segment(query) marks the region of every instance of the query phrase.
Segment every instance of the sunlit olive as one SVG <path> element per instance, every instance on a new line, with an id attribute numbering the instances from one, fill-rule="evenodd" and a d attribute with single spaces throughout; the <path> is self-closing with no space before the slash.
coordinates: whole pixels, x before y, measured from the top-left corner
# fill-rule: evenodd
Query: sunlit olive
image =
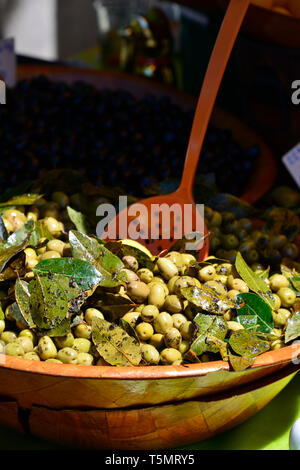
<path id="1" fill-rule="evenodd" d="M 123 256 L 122 260 L 124 264 L 125 268 L 135 272 L 138 270 L 139 266 L 137 259 L 134 256 L 128 255 L 124 256 Z"/>
<path id="2" fill-rule="evenodd" d="M 182 337 L 178 329 L 173 327 L 167 330 L 164 335 L 164 340 L 166 347 L 172 348 L 179 349 L 180 344 L 182 339 Z"/>
<path id="3" fill-rule="evenodd" d="M 136 328 L 135 327 L 138 336 L 141 341 L 145 341 L 149 340 L 154 333 L 154 330 L 151 324 L 147 322 L 142 322 L 137 325 Z"/>
<path id="4" fill-rule="evenodd" d="M 58 348 L 61 349 L 65 347 L 72 347 L 74 342 L 74 337 L 72 333 L 70 332 L 69 332 L 65 335 L 54 338 L 55 343 Z"/>
<path id="5" fill-rule="evenodd" d="M 164 304 L 164 309 L 169 312 L 172 313 L 178 313 L 182 311 L 184 305 L 182 299 L 178 296 L 174 294 L 171 294 L 166 297 Z"/>
<path id="6" fill-rule="evenodd" d="M 153 345 L 149 344 L 145 344 L 141 345 L 141 350 L 142 356 L 145 361 L 150 364 L 158 364 L 160 359 L 160 355 L 157 349 Z"/>
<path id="7" fill-rule="evenodd" d="M 48 251 L 54 251 L 58 253 L 62 256 L 63 256 L 64 252 L 65 244 L 64 242 L 58 239 L 52 239 L 54 240 L 50 240 L 47 244 L 46 247 Z"/>
<path id="8" fill-rule="evenodd" d="M 283 328 L 286 325 L 287 321 L 291 316 L 291 311 L 285 308 L 280 308 L 276 311 L 272 310 L 272 315 L 274 322 L 275 327 Z"/>
<path id="9" fill-rule="evenodd" d="M 46 251 L 44 254 L 40 255 L 39 260 L 41 261 L 49 259 L 60 258 L 61 258 L 61 255 L 56 251 Z"/>
<path id="10" fill-rule="evenodd" d="M 178 269 L 182 267 L 182 257 L 181 253 L 174 251 L 170 251 L 165 257 L 165 259 L 168 259 L 172 261 Z"/>
<path id="11" fill-rule="evenodd" d="M 181 254 L 182 266 L 186 266 L 196 261 L 196 258 L 191 254 L 187 253 L 183 253 Z"/>
<path id="12" fill-rule="evenodd" d="M 66 364 L 75 364 L 77 363 L 78 353 L 77 351 L 71 348 L 67 347 L 64 348 L 59 350 L 57 354 L 57 359 Z"/>
<path id="13" fill-rule="evenodd" d="M 5 211 L 4 211 L 2 215 L 2 217 L 4 221 L 8 221 L 11 225 L 14 232 L 21 228 L 25 223 L 27 219 L 24 213 L 23 214 L 20 210 L 14 209 L 9 209 Z"/>
<path id="14" fill-rule="evenodd" d="M 170 365 L 175 363 L 173 362 L 181 361 L 182 359 L 182 355 L 177 349 L 173 348 L 166 348 L 161 351 L 160 358 L 162 364 L 168 364 Z"/>
<path id="15" fill-rule="evenodd" d="M 138 270 L 136 274 L 137 274 L 140 280 L 141 281 L 147 284 L 151 282 L 153 279 L 153 273 L 150 269 L 144 268 L 142 268 Z"/>
<path id="16" fill-rule="evenodd" d="M 160 333 L 154 333 L 148 342 L 152 345 L 157 349 L 161 349 L 164 345 L 164 334 Z"/>
<path id="17" fill-rule="evenodd" d="M 216 269 L 216 273 L 219 274 L 228 276 L 232 271 L 232 265 L 229 263 L 221 263 Z"/>
<path id="18" fill-rule="evenodd" d="M 127 288 L 127 292 L 131 299 L 136 302 L 139 303 L 143 303 L 150 293 L 150 289 L 149 289 L 148 285 L 140 281 L 133 281 L 128 284 Z"/>
<path id="19" fill-rule="evenodd" d="M 173 320 L 171 315 L 167 312 L 160 312 L 158 316 L 155 319 L 153 323 L 154 327 L 156 333 L 159 333 L 164 334 L 169 328 L 173 327 Z"/>
<path id="20" fill-rule="evenodd" d="M 122 317 L 126 322 L 130 324 L 130 326 L 134 328 L 136 324 L 139 317 L 140 317 L 141 313 L 136 311 L 132 311 L 127 313 Z"/>
<path id="21" fill-rule="evenodd" d="M 284 307 L 288 307 L 292 306 L 296 299 L 296 293 L 291 289 L 287 287 L 281 287 L 277 292 L 277 294 L 280 298 L 282 306 Z"/>
<path id="22" fill-rule="evenodd" d="M 157 261 L 157 265 L 160 272 L 164 279 L 168 281 L 169 280 L 174 276 L 178 275 L 178 269 L 176 265 L 169 259 L 165 258 L 159 258 Z"/>
<path id="23" fill-rule="evenodd" d="M 222 282 L 213 280 L 205 282 L 205 286 L 209 287 L 213 289 L 219 294 L 225 294 L 227 293 L 227 289 Z"/>
<path id="24" fill-rule="evenodd" d="M 188 322 L 183 323 L 180 329 L 180 332 L 184 340 L 191 340 L 195 333 L 196 329 L 195 325 L 190 321 L 186 321 Z"/>
<path id="25" fill-rule="evenodd" d="M 144 306 L 144 307 L 141 312 L 141 317 L 144 322 L 153 322 L 158 315 L 159 313 L 159 309 L 154 305 L 150 305 L 151 304 Z"/>
<path id="26" fill-rule="evenodd" d="M 9 355 L 10 356 L 22 356 L 26 353 L 25 352 L 22 346 L 22 345 L 16 342 L 9 342 L 11 343 L 7 343 L 5 347 L 5 354 Z"/>
<path id="27" fill-rule="evenodd" d="M 242 293 L 243 292 L 249 292 L 249 289 L 247 285 L 242 279 L 236 278 L 234 278 L 231 274 L 228 278 L 227 284 L 230 290 L 234 289 Z"/>
<path id="28" fill-rule="evenodd" d="M 158 308 L 160 309 L 164 304 L 166 295 L 165 296 L 165 291 L 164 287 L 160 284 L 158 283 L 154 283 L 150 288 L 150 294 L 149 292 L 148 300 L 149 304 L 154 305 Z"/>
<path id="29" fill-rule="evenodd" d="M 216 272 L 216 271 L 213 265 L 209 265 L 207 266 L 202 267 L 204 268 L 199 269 L 198 274 L 200 281 L 205 282 L 214 279 Z"/>
<path id="30" fill-rule="evenodd" d="M 289 281 L 284 275 L 280 274 L 275 274 L 271 276 L 270 275 L 269 282 L 270 288 L 275 292 L 276 292 L 282 287 L 289 287 Z"/>

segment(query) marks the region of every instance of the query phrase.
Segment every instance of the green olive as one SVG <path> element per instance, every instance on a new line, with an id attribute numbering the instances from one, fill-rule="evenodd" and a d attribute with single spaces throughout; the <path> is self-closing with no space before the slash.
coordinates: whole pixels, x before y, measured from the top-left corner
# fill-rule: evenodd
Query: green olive
<path id="1" fill-rule="evenodd" d="M 128 255 L 124 256 L 123 256 L 122 260 L 124 264 L 125 268 L 135 272 L 138 270 L 139 266 L 137 259 L 134 256 Z"/>
<path id="2" fill-rule="evenodd" d="M 278 235 L 273 235 L 271 240 L 272 244 L 272 247 L 275 249 L 281 249 L 286 245 L 288 241 L 286 235 L 282 234 L 276 234 Z"/>
<path id="3" fill-rule="evenodd" d="M 278 339 L 278 340 L 273 341 L 270 346 L 271 346 L 271 350 L 277 350 L 282 348 L 286 345 L 285 344 L 282 340 Z"/>
<path id="4" fill-rule="evenodd" d="M 196 262 L 196 258 L 191 254 L 187 253 L 181 253 L 181 256 L 182 266 L 187 266 L 191 263 Z"/>
<path id="5" fill-rule="evenodd" d="M 54 338 L 55 343 L 58 348 L 61 349 L 67 347 L 72 347 L 74 342 L 74 337 L 72 333 L 70 332 L 69 332 L 64 336 Z"/>
<path id="6" fill-rule="evenodd" d="M 180 276 L 178 275 L 174 276 L 168 281 L 168 282 L 167 286 L 170 294 L 176 293 L 174 291 L 174 285 L 178 278 L 179 280 L 180 278 Z"/>
<path id="7" fill-rule="evenodd" d="M 88 308 L 85 312 L 84 317 L 85 321 L 90 325 L 92 324 L 92 319 L 95 318 L 104 319 L 104 315 L 103 314 L 100 310 L 93 308 Z"/>
<path id="8" fill-rule="evenodd" d="M 64 230 L 64 227 L 62 223 L 57 220 L 53 217 L 46 217 L 44 220 L 45 225 L 52 235 L 56 236 L 60 236 L 62 231 Z"/>
<path id="9" fill-rule="evenodd" d="M 157 266 L 160 272 L 164 279 L 168 281 L 174 276 L 178 275 L 178 269 L 176 265 L 169 259 L 165 258 L 159 258 L 157 261 Z"/>
<path id="10" fill-rule="evenodd" d="M 142 303 L 146 300 L 150 293 L 150 289 L 147 284 L 144 283 L 140 281 L 133 281 L 128 284 L 127 288 L 127 292 L 129 296 L 133 301 L 138 303 Z"/>
<path id="11" fill-rule="evenodd" d="M 270 275 L 269 281 L 270 289 L 271 287 L 272 291 L 277 292 L 280 288 L 285 287 L 289 287 L 289 281 L 284 275 L 280 274 L 275 274 L 271 276 Z"/>
<path id="12" fill-rule="evenodd" d="M 176 313 L 172 315 L 173 324 L 174 328 L 178 328 L 176 329 L 180 330 L 181 326 L 188 320 L 186 316 L 180 313 Z"/>
<path id="13" fill-rule="evenodd" d="M 11 342 L 15 342 L 15 341 L 17 338 L 17 334 L 11 331 L 3 331 L 0 338 L 5 344 L 7 344 Z"/>
<path id="14" fill-rule="evenodd" d="M 226 233 L 231 234 L 235 234 L 240 230 L 240 226 L 237 220 L 234 220 L 227 223 L 226 223 L 224 228 Z"/>
<path id="15" fill-rule="evenodd" d="M 142 356 L 145 361 L 150 364 L 158 364 L 160 359 L 160 355 L 156 348 L 152 345 L 150 344 L 145 344 L 141 345 L 141 350 Z"/>
<path id="16" fill-rule="evenodd" d="M 275 327 L 282 328 L 286 325 L 288 320 L 291 316 L 291 311 L 290 311 L 287 309 L 283 308 L 279 308 L 278 311 L 272 311 L 272 315 L 274 322 Z"/>
<path id="17" fill-rule="evenodd" d="M 170 348 L 179 349 L 180 344 L 182 339 L 182 337 L 180 333 L 177 328 L 172 327 L 167 330 L 164 335 L 164 341 L 167 348 Z"/>
<path id="18" fill-rule="evenodd" d="M 30 351 L 26 353 L 25 353 L 23 357 L 25 359 L 37 361 L 40 361 L 40 357 L 39 356 L 36 352 Z"/>
<path id="19" fill-rule="evenodd" d="M 88 366 L 93 365 L 93 363 L 94 359 L 92 355 L 86 352 L 79 352 L 77 357 L 77 361 L 76 363 L 77 365 L 81 365 Z"/>
<path id="20" fill-rule="evenodd" d="M 218 274 L 227 276 L 231 274 L 232 270 L 232 264 L 228 263 L 221 263 L 216 269 L 216 273 Z"/>
<path id="21" fill-rule="evenodd" d="M 227 297 L 234 302 L 235 302 L 236 298 L 237 295 L 241 293 L 239 290 L 235 289 L 232 289 L 227 292 Z"/>
<path id="22" fill-rule="evenodd" d="M 213 235 L 211 235 L 210 238 L 210 251 L 213 253 L 219 249 L 221 245 L 221 240 L 217 237 Z"/>
<path id="23" fill-rule="evenodd" d="M 123 315 L 122 319 L 129 323 L 132 328 L 134 328 L 141 314 L 141 312 L 133 311 L 131 312 L 127 312 L 127 313 Z"/>
<path id="24" fill-rule="evenodd" d="M 32 351 L 34 347 L 33 343 L 31 339 L 25 336 L 20 336 L 22 337 L 18 337 L 15 342 L 16 342 L 21 345 L 24 351 L 24 353 L 27 353 Z"/>
<path id="25" fill-rule="evenodd" d="M 191 340 L 193 337 L 195 333 L 196 329 L 195 325 L 190 321 L 184 322 L 180 329 L 180 332 L 183 339 L 187 340 Z"/>
<path id="26" fill-rule="evenodd" d="M 125 273 L 126 277 L 126 282 L 130 283 L 133 282 L 139 281 L 141 280 L 137 273 L 129 269 L 125 268 L 124 268 L 120 270 L 121 273 Z"/>
<path id="27" fill-rule="evenodd" d="M 172 313 L 178 313 L 182 311 L 184 306 L 182 299 L 178 296 L 174 294 L 171 294 L 166 297 L 164 304 L 164 308 L 167 312 Z"/>
<path id="28" fill-rule="evenodd" d="M 202 267 L 204 268 L 199 269 L 198 274 L 200 281 L 204 282 L 215 279 L 214 278 L 216 273 L 216 271 L 213 265 L 210 265 L 206 266 Z"/>
<path id="29" fill-rule="evenodd" d="M 219 294 L 225 294 L 227 293 L 227 289 L 222 282 L 213 280 L 209 281 L 206 281 L 204 285 L 213 289 Z"/>
<path id="30" fill-rule="evenodd" d="M 182 268 L 183 263 L 182 261 L 182 257 L 181 253 L 174 251 L 170 251 L 165 257 L 165 259 L 168 259 L 172 261 L 178 269 Z"/>
<path id="31" fill-rule="evenodd" d="M 151 324 L 146 322 L 142 322 L 138 324 L 135 329 L 138 336 L 141 341 L 145 341 L 149 340 L 154 333 L 154 330 Z"/>
<path id="32" fill-rule="evenodd" d="M 182 355 L 186 353 L 190 348 L 189 341 L 185 340 L 182 340 L 180 344 L 178 349 L 179 351 Z"/>
<path id="33" fill-rule="evenodd" d="M 33 343 L 34 345 L 36 342 L 36 336 L 34 332 L 32 330 L 28 329 L 24 329 L 19 333 L 18 337 L 28 337 Z"/>
<path id="34" fill-rule="evenodd" d="M 61 255 L 56 251 L 46 251 L 45 253 L 39 256 L 39 260 L 42 261 L 48 259 L 61 258 Z"/>
<path id="35" fill-rule="evenodd" d="M 226 234 L 222 236 L 221 241 L 222 245 L 224 249 L 229 250 L 237 248 L 239 245 L 239 240 L 237 236 L 233 234 Z"/>
<path id="36" fill-rule="evenodd" d="M 155 305 L 159 310 L 164 304 L 166 295 L 165 294 L 165 290 L 163 286 L 162 285 L 158 283 L 154 283 L 150 288 L 150 292 L 148 298 L 148 303 L 152 305 Z"/>
<path id="37" fill-rule="evenodd" d="M 77 351 L 69 347 L 65 347 L 65 348 L 60 349 L 57 354 L 57 359 L 66 364 L 75 364 L 77 363 L 78 353 Z"/>
<path id="38" fill-rule="evenodd" d="M 64 253 L 65 244 L 64 242 L 58 239 L 53 239 L 48 242 L 46 246 L 48 252 L 49 251 L 53 251 L 59 253 L 62 257 Z"/>
<path id="39" fill-rule="evenodd" d="M 160 360 L 162 363 L 167 365 L 167 364 L 171 365 L 175 363 L 173 362 L 181 361 L 182 359 L 182 355 L 177 349 L 171 348 L 166 348 L 162 350 L 160 356 Z"/>
<path id="40" fill-rule="evenodd" d="M 46 360 L 52 358 L 56 358 L 57 354 L 57 350 L 55 345 L 51 338 L 48 336 L 44 336 L 40 338 L 38 342 L 37 351 L 39 355 L 42 360 Z"/>
<path id="41" fill-rule="evenodd" d="M 89 339 L 91 337 L 92 329 L 91 325 L 89 325 L 85 323 L 80 323 L 79 325 L 75 326 L 74 331 L 76 337 Z"/>
<path id="42" fill-rule="evenodd" d="M 8 221 L 11 225 L 14 232 L 21 228 L 26 222 L 27 220 L 26 216 L 19 210 L 13 209 L 9 209 L 5 211 L 4 211 L 2 215 L 2 217 L 4 221 Z"/>
<path id="43" fill-rule="evenodd" d="M 173 327 L 173 320 L 171 315 L 167 312 L 160 312 L 158 316 L 155 319 L 153 323 L 155 332 L 158 333 L 164 334 L 169 328 Z"/>
<path id="44" fill-rule="evenodd" d="M 204 216 L 207 221 L 211 220 L 214 214 L 214 213 L 213 209 L 206 205 L 204 207 Z"/>
<path id="45" fill-rule="evenodd" d="M 226 224 L 233 221 L 235 218 L 235 216 L 233 212 L 228 211 L 224 211 L 223 213 L 222 211 L 222 218 L 223 224 Z"/>
<path id="46" fill-rule="evenodd" d="M 146 268 L 142 268 L 137 271 L 137 274 L 140 280 L 141 281 L 147 284 L 148 284 L 153 280 L 153 276 L 154 276 L 152 271 Z"/>
<path id="47" fill-rule="evenodd" d="M 291 289 L 287 287 L 281 287 L 277 292 L 277 294 L 280 298 L 282 306 L 285 307 L 289 307 L 293 305 L 296 299 L 296 293 Z"/>
<path id="48" fill-rule="evenodd" d="M 157 349 L 161 349 L 164 345 L 164 335 L 161 333 L 154 333 L 151 338 L 150 337 L 149 343 Z"/>
<path id="49" fill-rule="evenodd" d="M 179 276 L 174 283 L 173 287 L 172 291 L 173 290 L 172 294 L 174 294 L 178 296 L 181 296 L 181 289 L 189 287 L 196 286 L 201 287 L 201 283 L 197 279 L 190 276 Z"/>
<path id="50" fill-rule="evenodd" d="M 75 338 L 73 343 L 71 347 L 79 353 L 83 352 L 84 353 L 89 353 L 92 345 L 90 340 L 89 340 L 85 338 Z"/>
<path id="51" fill-rule="evenodd" d="M 249 289 L 247 285 L 242 279 L 236 278 L 234 278 L 231 274 L 228 278 L 227 284 L 229 289 L 232 290 L 237 290 L 242 293 L 249 292 Z"/>
<path id="52" fill-rule="evenodd" d="M 9 355 L 10 356 L 24 356 L 25 352 L 21 344 L 20 344 L 16 342 L 9 342 L 11 343 L 7 343 L 5 347 L 5 354 Z"/>
<path id="53" fill-rule="evenodd" d="M 159 308 L 158 310 L 157 306 L 149 304 L 144 307 L 141 313 L 141 317 L 144 322 L 153 322 L 156 317 L 157 317 L 159 313 Z"/>
<path id="54" fill-rule="evenodd" d="M 249 234 L 252 231 L 253 227 L 253 222 L 248 218 L 242 218 L 238 221 L 240 226 L 240 228 L 246 230 Z"/>

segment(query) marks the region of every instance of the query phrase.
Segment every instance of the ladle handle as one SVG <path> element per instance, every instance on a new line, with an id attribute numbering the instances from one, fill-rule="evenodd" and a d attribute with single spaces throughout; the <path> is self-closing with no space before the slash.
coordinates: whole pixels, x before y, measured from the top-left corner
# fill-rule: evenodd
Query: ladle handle
<path id="1" fill-rule="evenodd" d="M 203 143 L 214 106 L 217 95 L 230 55 L 251 0 L 231 0 L 224 18 L 209 62 L 201 90 L 196 109 L 189 141 L 181 183 L 176 193 L 180 196 L 187 200 L 193 200 L 193 186 L 198 163 Z"/>

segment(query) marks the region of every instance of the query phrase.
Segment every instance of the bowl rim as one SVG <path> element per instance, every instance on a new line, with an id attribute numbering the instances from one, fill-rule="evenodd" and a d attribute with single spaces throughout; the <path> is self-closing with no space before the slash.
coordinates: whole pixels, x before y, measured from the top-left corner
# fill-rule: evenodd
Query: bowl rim
<path id="1" fill-rule="evenodd" d="M 79 379 L 103 379 L 136 380 L 174 379 L 205 376 L 210 373 L 220 371 L 230 371 L 229 363 L 221 360 L 209 362 L 177 365 L 133 366 L 101 366 L 89 365 L 91 366 L 53 363 L 25 359 L 21 357 L 8 356 L 3 354 L 0 361 L 0 370 L 3 369 L 34 374 Z M 300 342 L 296 341 L 291 345 L 279 349 L 266 352 L 256 358 L 254 363 L 246 372 L 250 370 L 255 369 L 280 365 L 284 366 L 292 364 L 300 368 Z"/>

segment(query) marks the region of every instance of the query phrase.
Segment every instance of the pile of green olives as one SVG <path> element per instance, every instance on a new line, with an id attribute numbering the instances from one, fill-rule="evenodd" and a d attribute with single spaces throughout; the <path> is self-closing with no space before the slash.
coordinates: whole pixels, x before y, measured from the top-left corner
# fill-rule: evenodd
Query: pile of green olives
<path id="1" fill-rule="evenodd" d="M 299 257 L 299 251 L 298 246 L 294 243 L 289 241 L 286 235 L 282 234 L 273 234 L 261 229 L 257 229 L 250 218 L 244 218 L 236 219 L 235 215 L 231 212 L 221 212 L 215 211 L 208 206 L 205 206 L 205 219 L 210 235 L 210 253 L 219 258 L 228 260 L 234 264 L 237 252 L 241 253 L 247 263 L 255 269 L 259 267 L 278 267 L 284 258 L 294 261 Z"/>

